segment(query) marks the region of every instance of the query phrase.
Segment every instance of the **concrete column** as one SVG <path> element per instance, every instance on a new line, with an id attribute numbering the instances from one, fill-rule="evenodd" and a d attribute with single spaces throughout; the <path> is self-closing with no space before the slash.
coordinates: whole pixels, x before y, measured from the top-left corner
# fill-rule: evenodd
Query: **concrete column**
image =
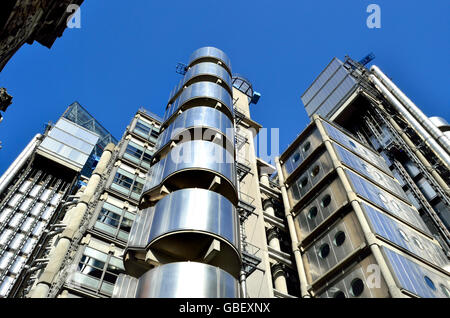
<path id="1" fill-rule="evenodd" d="M 61 223 L 66 225 L 69 224 L 69 221 L 72 214 L 72 211 L 74 211 L 74 207 L 75 207 L 77 203 L 72 203 L 74 204 L 70 207 L 69 207 L 64 216 L 61 222 Z M 87 187 L 83 186 L 77 191 L 76 196 L 78 199 L 78 201 L 81 197 L 81 196 L 86 188 Z"/>
<path id="2" fill-rule="evenodd" d="M 50 287 L 51 286 L 41 283 L 39 284 L 38 284 L 32 289 L 30 293 L 32 295 L 29 297 L 34 298 L 46 298 L 48 294 Z"/>
<path id="3" fill-rule="evenodd" d="M 82 221 L 87 210 L 89 202 L 91 201 L 100 182 L 102 174 L 106 171 L 107 167 L 112 155 L 115 145 L 111 143 L 106 146 L 106 147 L 85 189 L 80 197 L 80 201 L 76 206 L 71 208 L 68 212 L 69 215 L 63 219 L 67 225 L 65 229 L 61 234 L 59 241 L 50 254 L 49 261 L 40 277 L 36 286 L 30 293 L 30 298 L 47 298 L 50 288 L 50 287 L 61 268 L 62 265 L 71 245 L 71 241 L 79 229 Z"/>
<path id="4" fill-rule="evenodd" d="M 275 211 L 273 205 L 273 203 L 269 200 L 265 200 L 263 203 L 264 212 L 272 216 L 275 216 Z"/>
<path id="5" fill-rule="evenodd" d="M 269 187 L 270 186 L 269 181 L 269 175 L 266 173 L 260 173 L 260 182 L 264 185 Z"/>
<path id="6" fill-rule="evenodd" d="M 276 290 L 285 294 L 288 294 L 287 283 L 286 278 L 286 274 L 281 264 L 275 264 L 272 268 L 272 275 L 274 279 L 274 283 L 275 287 Z"/>
<path id="7" fill-rule="evenodd" d="M 281 251 L 280 245 L 280 241 L 278 236 L 278 232 L 275 227 L 267 231 L 268 233 L 268 240 L 269 246 L 278 251 Z"/>
<path id="8" fill-rule="evenodd" d="M 41 275 L 39 279 L 40 282 L 50 285 L 57 274 L 64 260 L 66 254 L 70 247 L 70 240 L 66 238 L 61 238 L 58 243 L 54 250 L 44 271 Z"/>
<path id="9" fill-rule="evenodd" d="M 79 202 L 76 207 L 75 206 L 71 212 L 70 210 L 70 217 L 68 221 L 68 223 L 66 227 L 60 236 L 72 239 L 79 228 L 86 211 L 88 207 L 87 203 L 83 202 Z"/>
<path id="10" fill-rule="evenodd" d="M 300 283 L 300 294 L 302 298 L 310 298 L 311 296 L 308 291 L 308 284 L 304 267 L 303 261 L 300 250 L 298 246 L 299 242 L 298 241 L 292 214 L 290 212 L 290 206 L 287 193 L 284 177 L 279 159 L 279 157 L 276 157 L 275 160 L 278 173 L 279 181 L 281 189 L 283 202 L 285 210 L 285 215 L 287 220 L 288 226 L 289 231 L 292 242 L 292 250 L 294 254 L 295 259 Z"/>

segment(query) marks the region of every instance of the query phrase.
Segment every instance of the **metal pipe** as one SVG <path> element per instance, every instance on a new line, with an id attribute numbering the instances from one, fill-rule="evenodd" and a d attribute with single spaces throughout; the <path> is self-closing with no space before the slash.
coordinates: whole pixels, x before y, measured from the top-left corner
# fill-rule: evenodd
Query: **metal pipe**
<path id="1" fill-rule="evenodd" d="M 436 127 L 430 119 L 407 97 L 376 65 L 371 66 L 371 70 L 375 75 L 390 91 L 405 107 L 424 128 L 434 137 L 443 148 L 443 150 L 450 154 L 450 141 L 444 133 L 440 129 Z"/>
<path id="2" fill-rule="evenodd" d="M 295 258 L 297 270 L 299 276 L 300 286 L 300 293 L 302 298 L 310 298 L 311 296 L 308 291 L 308 284 L 301 254 L 298 246 L 299 244 L 292 215 L 290 211 L 290 206 L 287 194 L 284 177 L 280 164 L 279 157 L 275 158 L 276 167 L 278 172 L 278 176 L 281 189 L 283 202 L 290 235 L 292 243 L 292 249 Z"/>
<path id="3" fill-rule="evenodd" d="M 435 140 L 409 112 L 403 106 L 389 90 L 386 86 L 384 86 L 378 78 L 371 74 L 369 77 L 369 79 L 382 94 L 389 100 L 399 113 L 405 117 L 405 118 L 411 125 L 421 137 L 427 145 L 431 148 L 438 158 L 450 169 L 450 157 L 447 153 Z"/>
<path id="4" fill-rule="evenodd" d="M 246 278 L 246 274 L 245 271 L 242 270 L 240 273 L 240 281 L 241 293 L 241 297 L 239 298 L 247 298 Z"/>
<path id="5" fill-rule="evenodd" d="M 450 189 L 446 182 L 442 178 L 436 171 L 421 152 L 416 148 L 414 144 L 406 134 L 395 121 L 391 116 L 388 120 L 391 125 L 400 136 L 406 144 L 410 147 L 412 152 L 416 155 L 418 159 L 435 179 L 439 185 L 450 198 Z"/>
<path id="6" fill-rule="evenodd" d="M 23 166 L 27 160 L 32 154 L 37 145 L 38 141 L 42 136 L 41 134 L 36 134 L 33 138 L 27 145 L 24 149 L 14 161 L 3 174 L 0 178 L 0 193 L 2 193 L 9 183 L 15 176 L 17 173 Z"/>

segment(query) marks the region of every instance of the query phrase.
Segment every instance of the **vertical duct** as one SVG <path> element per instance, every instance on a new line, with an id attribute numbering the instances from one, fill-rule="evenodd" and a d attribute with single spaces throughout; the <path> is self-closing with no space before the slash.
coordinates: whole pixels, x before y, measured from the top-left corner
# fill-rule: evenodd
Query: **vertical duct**
<path id="1" fill-rule="evenodd" d="M 385 96 L 394 104 L 393 106 L 403 115 L 408 119 L 412 117 L 415 120 L 410 120 L 411 123 L 416 130 L 420 133 L 422 137 L 446 164 L 450 169 L 450 142 L 446 135 L 432 123 L 428 117 L 396 86 L 377 66 L 374 65 L 370 68 L 374 75 L 370 76 L 370 79 Z M 388 92 L 392 94 L 392 98 L 388 93 Z M 433 141 L 429 140 L 434 137 Z M 379 79 L 378 83 L 375 79 Z"/>

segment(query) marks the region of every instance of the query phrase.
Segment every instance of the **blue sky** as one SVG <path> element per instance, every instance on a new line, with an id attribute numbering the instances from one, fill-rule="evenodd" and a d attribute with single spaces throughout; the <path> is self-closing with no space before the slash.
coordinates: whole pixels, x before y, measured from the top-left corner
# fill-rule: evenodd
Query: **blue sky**
<path id="1" fill-rule="evenodd" d="M 5 87 L 14 96 L 13 104 L 4 115 L 4 120 L 0 125 L 0 139 L 4 145 L 0 152 L 0 173 L 2 173 L 35 134 L 42 131 L 45 123 L 51 120 L 55 122 L 69 104 L 77 100 L 108 129 L 116 138 L 120 138 L 125 128 L 138 108 L 143 106 L 158 114 L 163 114 L 169 93 L 180 78 L 174 68 L 177 62 L 187 62 L 192 51 L 203 46 L 215 46 L 225 51 L 231 59 L 234 72 L 242 74 L 251 80 L 255 89 L 262 94 L 260 102 L 252 107 L 252 118 L 268 128 L 280 128 L 280 151 L 284 150 L 309 121 L 299 97 L 333 57 L 343 58 L 347 54 L 358 60 L 370 52 L 375 52 L 375 63 L 428 115 L 439 115 L 450 121 L 449 83 L 450 57 L 450 0 L 421 1 L 355 0 L 288 1 L 200 0 L 190 1 L 108 0 L 86 0 L 81 8 L 81 29 L 68 29 L 50 50 L 38 44 L 24 45 L 0 73 L 0 86 Z M 381 29 L 370 29 L 366 26 L 367 6 L 376 2 L 381 8 Z"/>

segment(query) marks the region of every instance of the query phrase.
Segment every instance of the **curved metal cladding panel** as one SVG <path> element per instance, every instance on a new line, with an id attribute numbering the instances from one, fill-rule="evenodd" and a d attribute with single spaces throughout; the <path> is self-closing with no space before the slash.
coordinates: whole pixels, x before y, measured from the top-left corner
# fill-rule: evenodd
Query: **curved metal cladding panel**
<path id="1" fill-rule="evenodd" d="M 450 264 L 440 245 L 404 224 L 375 209 L 367 204 L 363 203 L 362 206 L 366 214 L 374 232 L 395 244 L 436 265 L 442 267 L 449 266 Z"/>
<path id="2" fill-rule="evenodd" d="M 400 184 L 394 179 L 371 164 L 362 159 L 358 156 L 349 151 L 342 147 L 337 144 L 333 144 L 334 147 L 338 156 L 342 163 L 346 165 L 372 181 L 391 191 L 398 196 L 404 200 L 408 202 L 408 199 Z"/>
<path id="3" fill-rule="evenodd" d="M 232 155 L 221 146 L 208 141 L 198 140 L 183 143 L 173 148 L 166 158 L 162 178 L 163 180 L 172 174 L 185 169 L 206 169 L 217 173 L 223 176 L 235 186 L 235 173 L 234 156 Z"/>
<path id="4" fill-rule="evenodd" d="M 116 281 L 112 295 L 112 298 L 136 298 L 136 293 L 137 287 L 139 280 L 136 278 L 123 274 L 119 274 Z"/>
<path id="5" fill-rule="evenodd" d="M 209 82 L 199 82 L 191 85 L 184 89 L 180 96 L 170 106 L 166 111 L 164 118 L 165 122 L 177 111 L 186 103 L 194 99 L 208 98 L 219 102 L 227 108 L 231 116 L 234 115 L 232 98 L 230 94 L 226 89 L 219 85 L 215 83 Z M 163 122 L 163 127 L 165 124 Z"/>
<path id="6" fill-rule="evenodd" d="M 137 298 L 239 298 L 239 286 L 237 280 L 231 275 L 217 267 L 195 262 L 178 262 L 176 263 L 171 263 L 159 266 L 147 272 L 139 278 L 136 295 Z"/>
<path id="7" fill-rule="evenodd" d="M 215 63 L 209 62 L 205 62 L 194 65 L 187 72 L 184 77 L 171 92 L 169 98 L 168 103 L 172 102 L 175 96 L 177 96 L 183 88 L 183 86 L 191 80 L 197 77 L 206 75 L 215 77 L 221 80 L 226 84 L 229 89 L 230 94 L 232 91 L 232 80 L 230 74 L 221 66 Z"/>
<path id="8" fill-rule="evenodd" d="M 191 54 L 191 56 L 189 60 L 188 66 L 190 66 L 198 60 L 204 58 L 213 58 L 218 60 L 225 64 L 226 67 L 230 74 L 231 76 L 231 62 L 227 55 L 222 51 L 221 50 L 214 47 L 204 47 L 198 49 Z"/>
<path id="9" fill-rule="evenodd" d="M 388 175 L 392 176 L 390 171 L 383 158 L 377 153 L 376 153 L 367 146 L 363 146 L 360 142 L 341 131 L 325 121 L 321 121 L 328 134 L 331 139 L 342 145 L 349 150 L 364 158 L 375 166 L 383 171 Z"/>
<path id="10" fill-rule="evenodd" d="M 171 176 L 186 170 L 204 170 L 212 172 L 222 176 L 227 180 L 234 189 L 236 189 L 236 179 L 234 155 L 221 146 L 209 141 L 195 140 L 179 144 L 173 148 L 167 155 L 154 165 L 150 169 L 147 175 L 146 182 L 143 189 L 143 194 L 162 183 Z"/>
<path id="11" fill-rule="evenodd" d="M 203 75 L 211 75 L 216 77 L 222 80 L 229 88 L 231 93 L 232 89 L 232 80 L 230 74 L 221 66 L 217 64 L 209 62 L 204 62 L 195 65 L 190 68 L 187 72 L 184 78 L 184 83 L 186 83 L 193 78 Z"/>
<path id="12" fill-rule="evenodd" d="M 164 170 L 165 164 L 167 157 L 164 157 L 159 161 L 150 167 L 150 168 L 146 176 L 146 183 L 145 183 L 143 188 L 142 195 L 149 190 L 157 186 L 161 183 Z"/>
<path id="13" fill-rule="evenodd" d="M 394 276 L 398 282 L 400 288 L 404 289 L 422 298 L 450 298 L 450 276 L 432 269 L 426 265 L 410 259 L 386 247 L 382 247 L 382 250 L 387 259 L 389 264 L 393 271 Z"/>
<path id="14" fill-rule="evenodd" d="M 325 287 L 325 290 L 319 292 L 318 294 L 320 298 L 389 298 L 390 296 L 387 285 L 382 275 L 379 275 L 379 284 L 374 283 L 374 270 L 379 267 L 373 255 L 369 255 L 360 262 L 356 264 L 345 273 L 340 279 Z"/>
<path id="15" fill-rule="evenodd" d="M 400 200 L 369 181 L 346 169 L 345 171 L 353 188 L 355 193 L 370 202 L 379 207 L 388 213 L 393 215 L 405 221 L 430 236 L 432 236 L 430 232 L 419 214 L 419 212 L 409 205 Z"/>
<path id="16" fill-rule="evenodd" d="M 228 138 L 230 143 L 234 146 L 234 133 L 233 124 L 225 114 L 218 110 L 210 107 L 201 106 L 188 109 L 179 115 L 162 133 L 158 139 L 156 146 L 159 150 L 173 140 L 178 139 L 178 137 L 184 130 L 195 127 L 203 127 L 213 129 L 221 133 Z M 192 140 L 196 136 L 190 136 Z M 208 138 L 212 136 L 204 136 Z"/>
<path id="17" fill-rule="evenodd" d="M 134 249 L 145 249 L 147 245 L 149 234 L 150 236 L 150 230 L 153 218 L 152 218 L 155 207 L 150 207 L 145 209 L 138 211 L 133 222 L 128 240 L 127 247 Z"/>
<path id="18" fill-rule="evenodd" d="M 194 231 L 211 233 L 224 239 L 234 246 L 239 251 L 239 232 L 238 215 L 232 203 L 220 194 L 208 190 L 200 189 L 188 189 L 190 188 L 173 192 L 162 199 L 156 204 L 153 215 L 148 241 L 150 245 L 153 241 L 166 234 L 182 231 Z"/>

